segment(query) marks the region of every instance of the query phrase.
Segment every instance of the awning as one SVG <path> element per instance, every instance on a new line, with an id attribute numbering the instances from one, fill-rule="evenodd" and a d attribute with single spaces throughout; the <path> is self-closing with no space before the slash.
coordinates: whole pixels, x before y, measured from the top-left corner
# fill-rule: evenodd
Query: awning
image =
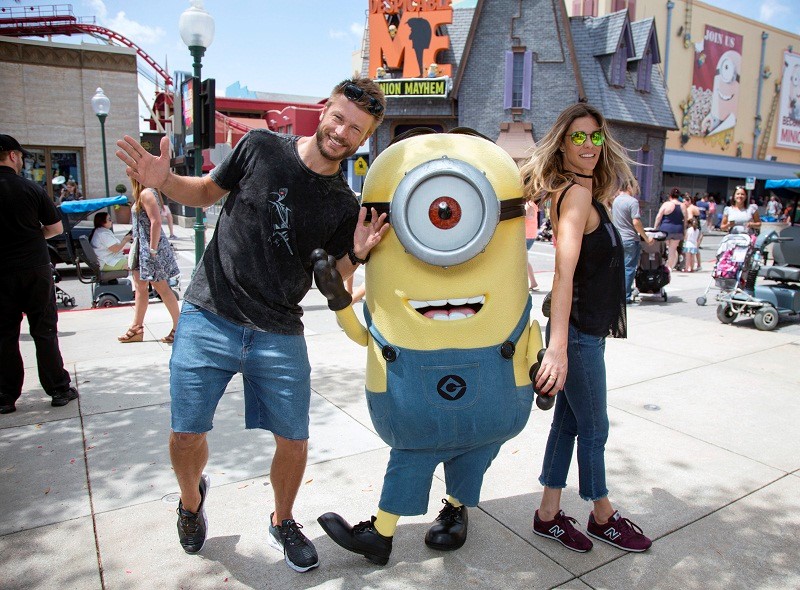
<path id="1" fill-rule="evenodd" d="M 665 151 L 663 172 L 686 174 L 693 175 L 741 178 L 754 177 L 758 179 L 780 179 L 790 177 L 794 177 L 796 172 L 800 172 L 800 153 L 796 163 L 792 163 L 744 158 L 740 158 L 669 149 Z"/>

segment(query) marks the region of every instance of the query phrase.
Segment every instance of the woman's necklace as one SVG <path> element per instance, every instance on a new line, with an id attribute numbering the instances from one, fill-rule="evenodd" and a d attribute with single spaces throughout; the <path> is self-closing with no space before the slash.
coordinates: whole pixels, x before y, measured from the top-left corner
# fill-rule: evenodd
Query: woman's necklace
<path id="1" fill-rule="evenodd" d="M 588 179 L 593 179 L 593 175 L 589 175 L 581 174 L 577 172 L 566 170 L 566 172 L 570 173 L 578 177 Z"/>

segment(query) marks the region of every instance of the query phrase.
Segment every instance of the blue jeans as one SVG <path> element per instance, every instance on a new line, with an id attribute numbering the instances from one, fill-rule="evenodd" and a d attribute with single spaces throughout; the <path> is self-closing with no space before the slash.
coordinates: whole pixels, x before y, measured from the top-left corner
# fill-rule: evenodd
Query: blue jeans
<path id="1" fill-rule="evenodd" d="M 184 301 L 176 332 L 170 363 L 171 423 L 173 432 L 202 433 L 212 430 L 215 410 L 231 378 L 238 372 L 244 377 L 245 425 L 248 429 L 261 428 L 287 439 L 304 440 L 308 438 L 310 395 L 310 368 L 304 336 L 284 335 L 254 330 L 233 323 L 215 314 Z"/>
<path id="2" fill-rule="evenodd" d="M 557 395 L 553 418 L 547 443 L 539 483 L 550 488 L 565 488 L 576 439 L 579 476 L 579 493 L 582 499 L 595 501 L 608 496 L 605 477 L 604 451 L 609 429 L 607 406 L 606 374 L 604 361 L 605 337 L 586 335 L 570 324 L 568 342 L 568 372 L 564 390 Z"/>
<path id="3" fill-rule="evenodd" d="M 623 241 L 625 274 L 625 287 L 626 299 L 631 299 L 631 294 L 640 255 L 641 249 L 641 243 L 638 239 L 634 241 Z"/>

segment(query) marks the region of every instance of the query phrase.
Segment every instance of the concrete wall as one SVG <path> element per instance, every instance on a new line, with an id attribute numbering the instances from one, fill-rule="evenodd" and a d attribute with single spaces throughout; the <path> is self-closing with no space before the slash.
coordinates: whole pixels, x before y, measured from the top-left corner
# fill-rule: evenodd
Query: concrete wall
<path id="1" fill-rule="evenodd" d="M 91 106 L 91 99 L 98 87 L 102 87 L 111 102 L 111 109 L 105 123 L 110 189 L 113 196 L 115 185 L 121 182 L 129 186 L 122 163 L 114 156 L 115 142 L 125 134 L 138 137 L 139 124 L 136 55 L 133 49 L 108 46 L 73 45 L 0 37 L 0 77 L 3 89 L 3 107 L 0 111 L 0 130 L 15 137 L 25 147 L 83 148 L 85 180 L 82 193 L 88 198 L 105 197 L 105 188 L 100 123 Z"/>

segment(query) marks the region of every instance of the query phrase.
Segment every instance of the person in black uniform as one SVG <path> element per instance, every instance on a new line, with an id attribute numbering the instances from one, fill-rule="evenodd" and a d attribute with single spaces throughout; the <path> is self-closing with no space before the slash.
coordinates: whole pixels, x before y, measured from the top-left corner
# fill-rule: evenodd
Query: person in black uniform
<path id="1" fill-rule="evenodd" d="M 0 378 L 0 415 L 16 411 L 15 401 L 21 396 L 24 374 L 24 369 L 19 347 L 19 338 L 23 313 L 27 315 L 31 336 L 35 343 L 39 380 L 46 393 L 52 397 L 51 406 L 63 406 L 79 396 L 77 390 L 70 385 L 70 375 L 64 368 L 57 335 L 57 316 L 54 284 L 46 240 L 63 231 L 59 213 L 49 196 L 38 184 L 19 176 L 27 153 L 13 137 L 0 133 L 0 244 L 5 260 L 0 270 Z"/>

